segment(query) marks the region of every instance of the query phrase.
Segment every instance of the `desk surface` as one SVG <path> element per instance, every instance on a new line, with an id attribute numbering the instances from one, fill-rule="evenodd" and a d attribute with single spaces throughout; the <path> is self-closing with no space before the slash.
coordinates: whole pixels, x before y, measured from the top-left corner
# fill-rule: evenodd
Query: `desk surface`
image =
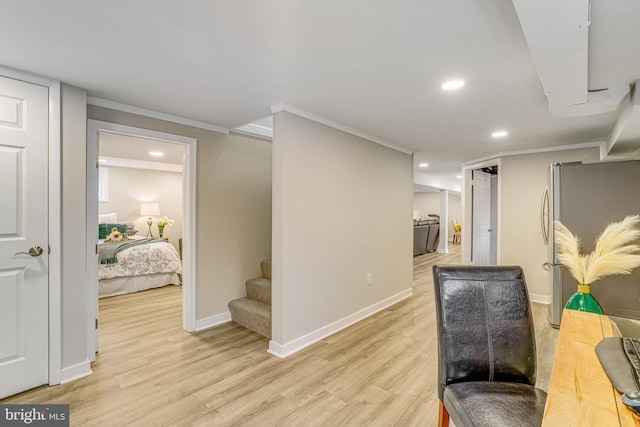
<path id="1" fill-rule="evenodd" d="M 620 401 L 620 394 L 613 387 L 601 366 L 594 349 L 597 343 L 604 337 L 615 335 L 611 322 L 606 316 L 570 310 L 565 310 L 563 314 L 550 381 L 543 422 L 544 427 L 570 426 L 583 427 L 593 426 L 597 427 L 608 426 L 640 427 L 640 419 Z"/>

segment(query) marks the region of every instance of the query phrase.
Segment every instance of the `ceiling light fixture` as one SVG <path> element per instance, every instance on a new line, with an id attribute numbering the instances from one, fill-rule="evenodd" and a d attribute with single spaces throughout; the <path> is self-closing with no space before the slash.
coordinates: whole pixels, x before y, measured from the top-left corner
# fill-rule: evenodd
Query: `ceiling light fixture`
<path id="1" fill-rule="evenodd" d="M 429 166 L 429 164 L 427 163 L 420 163 L 419 166 L 421 168 L 425 168 Z"/>
<path id="2" fill-rule="evenodd" d="M 503 130 L 501 131 L 496 131 L 492 133 L 492 137 L 497 138 L 499 138 L 504 137 L 508 135 L 508 132 Z"/>
<path id="3" fill-rule="evenodd" d="M 447 90 L 451 90 L 458 89 L 464 86 L 465 83 L 464 80 L 452 80 L 446 82 L 441 85 L 442 89 Z"/>
<path id="4" fill-rule="evenodd" d="M 461 179 L 463 177 L 461 175 L 457 175 L 456 177 L 457 179 Z"/>
<path id="5" fill-rule="evenodd" d="M 152 156 L 159 157 L 163 157 L 164 155 L 164 153 L 159 151 L 152 151 L 148 153 Z"/>

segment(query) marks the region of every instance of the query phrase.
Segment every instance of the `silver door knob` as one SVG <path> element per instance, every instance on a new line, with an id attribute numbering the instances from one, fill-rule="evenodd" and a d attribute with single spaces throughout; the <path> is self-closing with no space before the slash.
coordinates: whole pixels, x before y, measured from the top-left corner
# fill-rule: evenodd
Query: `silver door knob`
<path id="1" fill-rule="evenodd" d="M 34 257 L 40 256 L 43 252 L 43 248 L 39 246 L 35 246 L 31 248 L 30 248 L 28 252 L 18 252 L 14 254 L 16 255 L 25 254 Z"/>

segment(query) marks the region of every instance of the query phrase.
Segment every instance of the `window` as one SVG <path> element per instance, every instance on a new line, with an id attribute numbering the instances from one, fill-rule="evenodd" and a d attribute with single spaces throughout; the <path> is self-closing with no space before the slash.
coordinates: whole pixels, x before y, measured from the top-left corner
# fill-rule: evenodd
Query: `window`
<path id="1" fill-rule="evenodd" d="M 109 195 L 108 188 L 108 168 L 104 167 L 99 167 L 98 170 L 99 174 L 98 193 L 98 198 L 99 202 L 109 202 L 108 195 Z"/>

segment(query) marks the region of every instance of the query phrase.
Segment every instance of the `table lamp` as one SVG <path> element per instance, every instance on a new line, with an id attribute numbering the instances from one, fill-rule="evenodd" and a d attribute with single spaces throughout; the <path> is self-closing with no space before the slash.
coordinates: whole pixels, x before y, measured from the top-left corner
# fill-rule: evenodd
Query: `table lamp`
<path id="1" fill-rule="evenodd" d="M 148 218 L 147 225 L 148 223 L 148 231 L 145 237 L 154 237 L 151 230 L 152 222 L 152 216 L 160 216 L 159 203 L 141 203 L 140 212 L 140 216 L 147 216 Z"/>

